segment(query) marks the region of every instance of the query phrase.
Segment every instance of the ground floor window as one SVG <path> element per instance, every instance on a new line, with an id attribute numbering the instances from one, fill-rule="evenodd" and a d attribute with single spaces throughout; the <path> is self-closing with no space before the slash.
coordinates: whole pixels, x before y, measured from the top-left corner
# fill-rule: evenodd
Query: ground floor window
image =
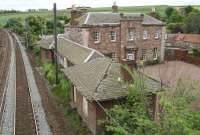
<path id="1" fill-rule="evenodd" d="M 133 49 L 127 49 L 126 52 L 126 59 L 129 60 L 135 60 L 135 54 Z"/>
<path id="2" fill-rule="evenodd" d="M 158 56 L 157 52 L 157 48 L 153 48 L 153 59 L 156 60 Z"/>
<path id="3" fill-rule="evenodd" d="M 141 54 L 141 60 L 146 61 L 146 49 L 142 49 Z"/>
<path id="4" fill-rule="evenodd" d="M 86 117 L 88 117 L 88 102 L 86 98 L 84 96 L 83 99 L 83 112 Z"/>
<path id="5" fill-rule="evenodd" d="M 112 54 L 112 60 L 116 60 L 117 58 L 116 53 L 114 51 Z"/>

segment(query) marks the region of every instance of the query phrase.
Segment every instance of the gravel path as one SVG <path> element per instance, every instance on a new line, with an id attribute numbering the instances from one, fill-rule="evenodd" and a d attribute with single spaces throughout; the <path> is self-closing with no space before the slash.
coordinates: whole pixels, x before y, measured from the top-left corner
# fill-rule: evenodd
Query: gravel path
<path id="1" fill-rule="evenodd" d="M 33 109 L 35 114 L 35 118 L 37 122 L 37 126 L 39 135 L 51 135 L 52 133 L 48 124 L 42 103 L 38 88 L 36 84 L 35 77 L 34 79 L 33 71 L 28 58 L 24 48 L 16 35 L 14 35 L 19 45 L 21 52 L 25 67 L 26 75 L 27 75 L 27 79 L 29 87 L 29 89 L 33 106 Z"/>
<path id="2" fill-rule="evenodd" d="M 10 34 L 7 35 L 9 35 L 9 39 L 11 42 L 11 61 L 10 65 L 9 70 L 7 81 L 5 88 L 6 93 L 5 94 L 4 112 L 3 112 L 1 124 L 1 135 L 8 135 L 15 134 L 15 111 L 16 103 L 15 105 L 16 98 L 15 93 L 16 95 L 16 67 L 15 52 L 15 48 L 13 42 L 13 40 Z"/>

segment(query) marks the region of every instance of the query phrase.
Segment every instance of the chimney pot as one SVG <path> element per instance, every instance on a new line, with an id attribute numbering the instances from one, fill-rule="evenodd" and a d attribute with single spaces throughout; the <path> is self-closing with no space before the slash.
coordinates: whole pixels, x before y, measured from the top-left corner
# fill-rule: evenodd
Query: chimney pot
<path id="1" fill-rule="evenodd" d="M 112 12 L 114 13 L 118 13 L 118 7 L 116 3 L 116 1 L 114 1 L 112 8 Z"/>

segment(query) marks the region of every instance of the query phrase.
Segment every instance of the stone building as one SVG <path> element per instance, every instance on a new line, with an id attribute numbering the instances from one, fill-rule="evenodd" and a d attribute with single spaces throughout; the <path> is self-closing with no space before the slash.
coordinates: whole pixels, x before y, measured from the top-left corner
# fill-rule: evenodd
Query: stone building
<path id="1" fill-rule="evenodd" d="M 70 103 L 73 108 L 76 108 L 83 121 L 85 122 L 88 128 L 89 128 L 93 135 L 97 135 L 101 133 L 102 127 L 98 124 L 98 120 L 104 119 L 106 115 L 105 113 L 105 109 L 108 109 L 118 104 L 123 102 L 128 93 L 128 84 L 126 84 L 122 81 L 122 77 L 125 80 L 130 81 L 131 77 L 128 77 L 128 74 L 125 74 L 124 70 L 117 61 L 115 62 L 107 58 L 97 58 L 90 61 L 89 62 L 63 69 L 64 74 L 66 75 L 67 79 L 69 79 L 71 83 L 71 103 Z M 149 93 L 149 110 L 151 117 L 155 117 L 156 111 L 158 111 L 158 103 L 157 92 L 160 92 L 161 85 L 159 82 L 145 76 L 143 78 L 148 89 L 144 89 Z"/>
<path id="2" fill-rule="evenodd" d="M 75 7 L 71 9 L 71 19 L 70 23 L 65 26 L 65 32 L 73 41 L 78 42 L 84 45 L 97 50 L 104 54 L 104 55 L 120 61 L 120 60 L 124 59 L 140 61 L 140 60 L 149 61 L 158 59 L 163 60 L 164 58 L 165 29 L 165 24 L 159 20 L 145 14 L 139 13 L 118 13 L 118 6 L 115 4 L 112 6 L 113 12 L 85 12 L 81 12 L 81 10 L 75 8 Z"/>
<path id="3" fill-rule="evenodd" d="M 85 63 L 93 59 L 99 58 L 103 58 L 104 56 L 103 54 L 94 49 L 80 45 L 80 44 L 70 40 L 66 37 L 63 35 L 59 35 L 58 38 L 57 42 L 58 58 L 58 63 L 61 67 L 66 68 L 74 65 L 78 65 L 84 63 Z M 54 37 L 52 36 L 48 36 L 50 37 L 42 38 L 37 44 L 39 45 L 40 49 L 40 58 L 42 62 L 45 62 L 46 60 L 54 62 Z"/>

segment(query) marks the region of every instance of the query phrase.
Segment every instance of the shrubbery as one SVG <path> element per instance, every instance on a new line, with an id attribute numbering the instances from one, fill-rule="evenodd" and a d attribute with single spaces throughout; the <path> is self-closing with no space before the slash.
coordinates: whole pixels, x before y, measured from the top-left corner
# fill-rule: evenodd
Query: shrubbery
<path id="1" fill-rule="evenodd" d="M 42 68 L 45 75 L 49 83 L 53 88 L 53 90 L 52 91 L 54 95 L 60 103 L 67 104 L 69 102 L 70 98 L 70 93 L 69 95 L 70 88 L 70 84 L 68 80 L 66 79 L 65 78 L 63 73 L 59 71 L 58 76 L 58 83 L 59 84 L 55 85 L 56 79 L 56 75 L 55 66 L 51 63 L 47 61 L 44 64 L 43 62 Z"/>
<path id="2" fill-rule="evenodd" d="M 193 55 L 197 57 L 200 57 L 200 49 L 193 49 Z"/>

